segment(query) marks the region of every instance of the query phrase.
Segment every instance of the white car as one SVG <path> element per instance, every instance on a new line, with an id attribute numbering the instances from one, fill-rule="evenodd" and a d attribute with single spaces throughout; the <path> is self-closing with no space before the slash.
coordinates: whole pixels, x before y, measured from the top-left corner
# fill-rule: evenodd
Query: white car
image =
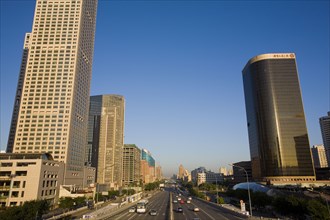
<path id="1" fill-rule="evenodd" d="M 136 208 L 135 207 L 131 207 L 129 210 L 130 214 L 131 213 L 136 211 Z"/>
<path id="2" fill-rule="evenodd" d="M 194 207 L 193 211 L 195 212 L 199 212 L 201 210 L 197 207 Z"/>
<path id="3" fill-rule="evenodd" d="M 186 203 L 190 204 L 192 202 L 189 200 L 187 200 Z"/>

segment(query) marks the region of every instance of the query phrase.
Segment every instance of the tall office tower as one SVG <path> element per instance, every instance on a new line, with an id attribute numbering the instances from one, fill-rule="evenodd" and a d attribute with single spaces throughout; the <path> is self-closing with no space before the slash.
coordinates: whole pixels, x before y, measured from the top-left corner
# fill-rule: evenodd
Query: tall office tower
<path id="1" fill-rule="evenodd" d="M 141 151 L 136 145 L 132 144 L 126 144 L 124 145 L 123 154 L 123 184 L 126 186 L 132 184 L 136 186 L 139 185 L 141 177 L 141 170 L 140 166 L 141 162 Z"/>
<path id="2" fill-rule="evenodd" d="M 243 77 L 248 130 L 252 168 L 252 177 L 257 180 L 273 182 L 284 181 L 314 181 L 315 177 L 310 150 L 303 106 L 296 64 L 295 54 L 291 53 L 282 53 L 278 54 L 264 54 L 251 58 L 243 70 Z"/>
<path id="3" fill-rule="evenodd" d="M 23 57 L 17 90 L 12 121 L 8 143 L 7 152 L 20 153 L 39 153 L 44 152 L 51 153 L 54 159 L 65 162 L 65 174 L 64 184 L 72 184 L 81 185 L 83 180 L 83 173 L 87 124 L 90 83 L 92 67 L 94 44 L 94 37 L 96 22 L 97 0 L 81 0 L 77 1 L 65 0 L 37 0 L 36 5 L 32 32 L 26 35 Z"/>
<path id="4" fill-rule="evenodd" d="M 327 163 L 326 153 L 325 149 L 323 145 L 314 145 L 311 149 L 312 154 L 314 163 L 314 167 L 317 168 L 323 168 L 328 167 L 328 161 Z"/>
<path id="5" fill-rule="evenodd" d="M 322 117 L 319 119 L 321 130 L 323 141 L 323 142 L 325 149 L 327 157 L 328 166 L 330 166 L 330 111 L 329 111 L 327 116 Z"/>
<path id="6" fill-rule="evenodd" d="M 108 187 L 116 189 L 122 185 L 122 153 L 124 145 L 124 123 L 125 101 L 124 97 L 119 95 L 100 95 L 96 96 L 91 96 L 90 101 L 90 106 L 88 123 L 87 150 L 91 156 L 87 157 L 87 162 L 97 169 L 96 174 L 96 178 L 98 183 Z"/>

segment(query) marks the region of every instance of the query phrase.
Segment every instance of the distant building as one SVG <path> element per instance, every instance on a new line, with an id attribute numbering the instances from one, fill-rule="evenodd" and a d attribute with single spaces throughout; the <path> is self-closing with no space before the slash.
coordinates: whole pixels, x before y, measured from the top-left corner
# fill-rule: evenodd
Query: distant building
<path id="1" fill-rule="evenodd" d="M 185 175 L 185 171 L 186 171 L 182 164 L 180 164 L 179 169 L 178 177 L 179 179 L 183 179 Z"/>
<path id="2" fill-rule="evenodd" d="M 251 181 L 253 180 L 252 175 L 251 165 L 251 161 L 243 161 L 235 163 L 234 162 L 233 171 L 233 176 L 234 180 L 236 183 L 247 182 L 247 178 L 246 174 L 248 175 L 248 180 Z M 244 169 L 242 169 L 243 167 Z M 245 169 L 245 171 L 243 170 Z M 246 171 L 246 173 L 244 172 Z"/>
<path id="3" fill-rule="evenodd" d="M 54 161 L 51 155 L 46 153 L 27 154 L 11 153 L 0 154 L 0 207 L 6 207 L 22 205 L 24 202 L 32 200 L 48 200 L 51 206 L 57 205 L 58 201 L 60 185 L 63 184 L 64 174 L 64 163 L 62 162 Z"/>
<path id="4" fill-rule="evenodd" d="M 191 175 L 188 170 L 187 170 L 182 166 L 184 165 L 180 165 L 179 168 L 178 179 L 182 180 L 183 181 L 187 182 L 191 181 Z"/>
<path id="5" fill-rule="evenodd" d="M 220 167 L 219 172 L 220 173 L 224 175 L 225 176 L 229 175 L 228 174 L 227 168 L 225 167 Z"/>
<path id="6" fill-rule="evenodd" d="M 266 181 L 272 184 L 282 181 L 292 182 L 311 181 L 315 181 L 315 177 L 310 149 L 305 117 L 302 100 L 298 76 L 296 60 L 294 53 L 276 53 L 259 55 L 250 59 L 243 70 L 243 78 L 249 140 L 251 161 L 252 163 L 252 176 L 257 181 Z"/>
<path id="7" fill-rule="evenodd" d="M 149 151 L 145 149 L 142 149 L 141 152 L 141 173 L 142 179 L 144 183 L 150 183 L 155 181 L 156 179 L 156 173 L 155 175 L 156 170 L 155 163 L 155 159 L 154 159 Z"/>
<path id="8" fill-rule="evenodd" d="M 329 167 L 330 165 L 330 111 L 329 111 L 327 116 L 322 117 L 319 119 L 321 130 L 323 141 L 323 142 L 325 149 L 327 157 L 327 162 Z"/>
<path id="9" fill-rule="evenodd" d="M 328 167 L 328 163 L 327 161 L 325 149 L 323 145 L 314 145 L 311 149 L 312 154 L 314 163 L 314 167 L 317 168 L 323 168 Z"/>
<path id="10" fill-rule="evenodd" d="M 191 171 L 191 181 L 195 184 L 199 183 L 198 182 L 198 173 L 203 173 L 207 172 L 206 168 L 204 167 L 201 167 L 197 168 Z"/>
<path id="11" fill-rule="evenodd" d="M 156 167 L 156 180 L 162 180 L 163 178 L 163 176 L 162 167 L 158 165 Z"/>
<path id="12" fill-rule="evenodd" d="M 123 168 L 122 157 L 122 153 L 124 145 L 124 123 L 125 101 L 124 97 L 120 95 L 98 95 L 90 97 L 90 106 L 88 122 L 88 133 L 86 151 L 88 152 L 86 158 L 85 157 L 86 164 L 91 164 L 92 167 L 96 167 L 96 177 L 97 183 L 101 184 L 105 187 L 116 189 L 122 185 L 122 172 Z"/>
<path id="13" fill-rule="evenodd" d="M 126 186 L 130 186 L 128 185 L 132 184 L 136 186 L 139 185 L 141 177 L 141 151 L 136 145 L 132 144 L 126 144 L 124 145 L 123 154 L 123 184 Z"/>
<path id="14" fill-rule="evenodd" d="M 218 183 L 223 182 L 223 174 L 211 172 L 212 171 L 209 171 L 205 172 L 197 173 L 197 185 L 199 185 L 203 183 L 213 183 L 220 184 Z"/>

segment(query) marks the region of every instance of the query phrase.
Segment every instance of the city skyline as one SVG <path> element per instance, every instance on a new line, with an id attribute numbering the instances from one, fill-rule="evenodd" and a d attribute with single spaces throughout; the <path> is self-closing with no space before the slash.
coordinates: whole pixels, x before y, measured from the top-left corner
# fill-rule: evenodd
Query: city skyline
<path id="1" fill-rule="evenodd" d="M 166 177 L 177 172 L 177 167 L 181 164 L 190 171 L 201 166 L 215 171 L 229 163 L 250 159 L 246 122 L 242 76 L 241 72 L 246 62 L 252 57 L 263 53 L 292 52 L 296 54 L 303 101 L 310 142 L 310 146 L 323 143 L 318 119 L 329 111 L 329 2 L 320 1 L 308 2 L 251 2 L 201 1 L 159 1 L 155 2 L 141 1 L 99 1 L 96 23 L 95 51 L 92 78 L 91 95 L 112 94 L 120 94 L 126 98 L 125 129 L 125 143 L 133 143 L 140 147 L 149 149 L 162 166 Z M 24 35 L 31 30 L 35 1 L 1 1 L 1 151 L 6 148 L 24 41 Z"/>

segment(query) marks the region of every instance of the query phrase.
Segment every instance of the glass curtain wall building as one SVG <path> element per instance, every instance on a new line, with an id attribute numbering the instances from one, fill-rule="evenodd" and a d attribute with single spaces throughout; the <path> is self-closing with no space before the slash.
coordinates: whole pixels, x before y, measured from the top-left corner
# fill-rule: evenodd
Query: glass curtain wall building
<path id="1" fill-rule="evenodd" d="M 97 96 L 91 96 L 90 101 L 90 107 L 88 125 L 88 129 L 87 152 L 89 152 L 87 155 L 86 162 L 96 168 L 96 175 L 97 183 L 102 184 L 108 187 L 116 189 L 122 185 L 123 166 L 122 161 L 122 155 L 124 144 L 124 123 L 125 101 L 124 97 L 119 95 L 99 95 Z"/>
<path id="2" fill-rule="evenodd" d="M 309 142 L 301 94 L 296 63 L 295 54 L 291 53 L 282 53 L 278 54 L 264 54 L 251 58 L 243 70 L 243 78 L 246 108 L 248 132 L 249 137 L 250 153 L 252 165 L 252 176 L 255 180 L 272 182 L 283 181 L 314 181 L 315 177 L 311 155 Z"/>

